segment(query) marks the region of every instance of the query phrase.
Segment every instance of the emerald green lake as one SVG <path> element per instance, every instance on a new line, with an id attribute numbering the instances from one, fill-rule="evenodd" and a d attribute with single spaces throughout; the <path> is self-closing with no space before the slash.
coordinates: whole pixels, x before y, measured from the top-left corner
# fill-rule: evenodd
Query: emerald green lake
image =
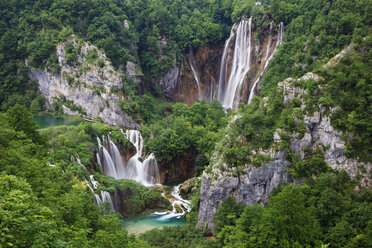
<path id="1" fill-rule="evenodd" d="M 152 229 L 159 228 L 161 229 L 165 226 L 179 226 L 185 224 L 186 222 L 185 218 L 180 214 L 176 214 L 167 212 L 160 213 L 156 212 L 151 214 L 143 214 L 137 215 L 133 217 L 124 219 L 124 228 L 127 230 L 129 234 L 133 234 L 137 235 L 145 232 Z"/>
<path id="2" fill-rule="evenodd" d="M 81 122 L 77 121 L 72 121 L 64 118 L 52 116 L 48 116 L 47 115 L 43 116 L 36 116 L 35 115 L 34 120 L 40 128 L 45 128 L 53 126 L 57 126 L 64 125 L 70 126 L 72 125 L 76 126 Z"/>

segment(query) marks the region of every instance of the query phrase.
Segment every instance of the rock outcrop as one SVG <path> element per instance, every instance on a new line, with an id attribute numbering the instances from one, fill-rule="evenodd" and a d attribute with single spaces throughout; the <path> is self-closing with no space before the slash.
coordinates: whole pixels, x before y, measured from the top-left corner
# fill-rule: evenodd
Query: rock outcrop
<path id="1" fill-rule="evenodd" d="M 136 124 L 130 116 L 122 111 L 119 105 L 119 101 L 124 98 L 118 92 L 122 87 L 122 77 L 113 67 L 104 54 L 95 47 L 85 42 L 79 41 L 73 37 L 68 41 L 57 46 L 58 65 L 60 69 L 60 73 L 51 72 L 46 69 L 31 69 L 29 73 L 30 78 L 37 81 L 41 92 L 45 97 L 49 108 L 56 105 L 60 105 L 64 114 L 75 115 L 78 113 L 89 118 L 98 118 L 108 124 L 130 128 L 134 128 Z M 66 49 L 70 42 L 75 50 L 76 61 L 70 62 Z"/>
<path id="2" fill-rule="evenodd" d="M 306 129 L 303 135 L 296 133 L 290 133 L 280 129 L 277 129 L 273 136 L 273 143 L 270 149 L 262 151 L 254 151 L 254 153 L 258 153 L 271 158 L 271 161 L 260 165 L 247 164 L 242 168 L 231 168 L 222 162 L 223 154 L 214 154 L 212 161 L 212 168 L 210 172 L 204 172 L 202 178 L 200 197 L 200 207 L 197 226 L 205 229 L 214 230 L 214 218 L 219 205 L 225 201 L 229 196 L 234 196 L 237 202 L 242 202 L 246 204 L 251 204 L 255 202 L 265 204 L 274 188 L 282 184 L 294 182 L 288 170 L 292 164 L 286 160 L 286 151 L 278 148 L 281 141 L 280 132 L 290 136 L 290 149 L 293 154 L 299 154 L 302 160 L 305 158 L 306 151 L 314 151 L 321 146 L 325 154 L 324 159 L 333 170 L 345 170 L 352 179 L 359 180 L 361 186 L 368 187 L 372 186 L 371 173 L 372 164 L 368 163 L 364 163 L 352 158 L 347 158 L 344 154 L 346 143 L 341 139 L 342 133 L 334 129 L 331 125 L 329 117 L 325 115 L 323 108 L 310 115 L 304 115 L 303 121 Z M 301 97 L 309 93 L 297 86 L 300 81 L 313 80 L 317 81 L 322 79 L 314 73 L 308 73 L 299 79 L 288 79 L 278 84 L 278 89 L 283 95 L 283 101 L 288 102 L 295 98 L 299 99 L 302 103 L 300 107 L 304 110 L 306 103 Z M 234 122 L 239 116 L 233 119 Z"/>

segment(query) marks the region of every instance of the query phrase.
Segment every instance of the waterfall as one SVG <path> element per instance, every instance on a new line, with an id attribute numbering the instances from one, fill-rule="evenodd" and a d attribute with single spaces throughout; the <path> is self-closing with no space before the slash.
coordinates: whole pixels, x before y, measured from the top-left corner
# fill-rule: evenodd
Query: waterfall
<path id="1" fill-rule="evenodd" d="M 192 72 L 192 73 L 197 84 L 198 92 L 198 100 L 201 100 L 202 98 L 201 90 L 200 85 L 200 81 L 197 73 L 192 64 L 191 60 L 189 58 L 189 62 Z"/>
<path id="2" fill-rule="evenodd" d="M 109 202 L 111 206 L 111 210 L 114 210 L 113 202 L 110 195 L 107 191 L 101 191 L 101 205 L 99 206 L 103 206 L 102 205 L 105 201 Z"/>
<path id="3" fill-rule="evenodd" d="M 256 87 L 262 76 L 265 72 L 271 59 L 272 59 L 277 50 L 277 47 L 282 44 L 282 39 L 284 30 L 284 26 L 282 22 L 281 21 L 279 28 L 278 36 L 276 45 L 275 46 L 274 50 L 271 54 L 269 58 L 268 57 L 269 51 L 271 44 L 271 39 L 272 23 L 270 23 L 270 31 L 269 42 L 267 47 L 266 56 L 265 60 L 266 60 L 264 67 L 260 75 L 256 80 L 253 85 L 252 90 L 251 88 L 250 94 L 248 100 L 248 104 L 250 104 L 254 96 Z"/>
<path id="4" fill-rule="evenodd" d="M 210 85 L 209 100 L 209 102 L 212 102 L 213 98 L 213 80 L 211 80 Z"/>
<path id="5" fill-rule="evenodd" d="M 143 173 L 144 171 L 143 179 L 144 177 L 146 179 L 146 183 L 151 184 L 160 184 L 160 176 L 158 168 L 158 165 L 154 154 L 152 152 L 145 160 L 143 163 Z"/>
<path id="6" fill-rule="evenodd" d="M 100 166 L 102 169 L 102 165 L 99 155 L 99 153 L 97 153 L 96 156 L 97 162 Z"/>
<path id="7" fill-rule="evenodd" d="M 97 157 L 97 161 L 102 167 L 105 174 L 116 179 L 132 179 L 146 186 L 151 186 L 156 184 L 160 184 L 160 176 L 157 162 L 154 153 L 151 154 L 143 160 L 142 158 L 143 148 L 143 139 L 141 133 L 137 130 L 126 130 L 125 134 L 122 129 L 121 131 L 124 136 L 133 144 L 136 149 L 136 154 L 130 158 L 125 168 L 119 149 L 111 139 L 109 135 L 107 135 L 107 143 L 104 135 L 102 138 L 102 142 L 97 136 L 97 142 L 99 147 L 99 151 L 96 155 Z M 109 151 L 102 144 L 107 144 Z M 93 182 L 91 176 L 91 181 Z"/>
<path id="8" fill-rule="evenodd" d="M 94 189 L 98 189 L 97 188 L 99 184 L 99 183 L 97 180 L 96 182 L 93 175 L 90 175 L 90 180 L 92 184 Z"/>
<path id="9" fill-rule="evenodd" d="M 226 64 L 226 65 L 221 68 L 220 73 L 220 88 L 219 86 L 220 94 L 220 98 L 219 99 L 225 108 L 236 108 L 240 100 L 240 93 L 241 87 L 246 75 L 251 67 L 251 59 L 252 21 L 252 17 L 250 17 L 248 21 L 242 20 L 239 24 L 236 31 L 235 39 L 235 43 L 232 67 L 229 78 L 226 85 L 227 73 L 227 61 L 226 59 L 228 55 L 229 45 L 231 37 L 225 45 L 223 57 L 221 63 Z"/>
<path id="10" fill-rule="evenodd" d="M 219 80 L 217 86 L 218 84 L 218 89 L 217 98 L 222 104 L 223 102 L 226 88 L 227 70 L 227 64 L 228 52 L 231 40 L 234 35 L 234 31 L 236 27 L 236 24 L 234 24 L 231 30 L 229 38 L 226 40 L 224 48 L 220 66 Z"/>
<path id="11" fill-rule="evenodd" d="M 103 170 L 106 175 L 113 177 L 117 179 L 117 175 L 115 166 L 113 161 L 109 153 L 103 145 L 101 148 L 102 149 L 103 159 L 102 163 L 103 167 Z"/>
<path id="12" fill-rule="evenodd" d="M 76 160 L 78 164 L 82 166 L 82 167 L 86 169 L 86 168 L 81 162 L 79 155 L 78 154 Z"/>
<path id="13" fill-rule="evenodd" d="M 124 164 L 122 160 L 121 155 L 118 148 L 117 147 L 111 139 L 109 135 L 107 136 L 110 149 L 110 154 L 115 165 L 115 167 L 117 175 L 117 179 L 124 179 L 125 177 L 125 173 Z"/>
<path id="14" fill-rule="evenodd" d="M 94 194 L 97 205 L 101 206 L 102 205 L 102 201 L 99 196 L 100 195 Z"/>
<path id="15" fill-rule="evenodd" d="M 180 192 L 179 187 L 182 185 L 177 185 L 179 186 L 175 186 L 172 191 L 171 194 L 175 199 L 172 203 L 173 210 L 172 211 L 173 213 L 177 213 L 177 211 L 175 207 L 177 205 L 181 207 L 182 211 L 182 215 L 185 214 L 185 208 L 188 213 L 191 210 L 190 205 L 190 201 L 184 199 L 180 196 Z"/>
<path id="16" fill-rule="evenodd" d="M 94 191 L 90 184 L 86 179 L 85 182 L 87 186 L 91 191 L 92 192 L 94 193 Z"/>
<path id="17" fill-rule="evenodd" d="M 156 212 L 153 214 L 160 215 L 162 216 L 158 219 L 161 221 L 167 221 L 165 220 L 175 217 L 180 218 L 187 212 L 191 212 L 190 201 L 184 199 L 180 196 L 180 192 L 179 187 L 180 189 L 181 184 L 174 187 L 173 188 L 171 194 L 171 198 L 167 198 L 165 194 L 166 193 L 162 193 L 162 196 L 170 201 L 172 205 L 172 211 L 162 212 Z M 178 212 L 176 208 L 181 209 L 182 212 Z"/>
<path id="18" fill-rule="evenodd" d="M 127 165 L 126 172 L 126 179 L 132 179 L 146 186 L 150 186 L 155 184 L 160 183 L 160 178 L 158 166 L 154 154 L 150 154 L 143 162 L 141 160 L 143 148 L 143 139 L 140 132 L 137 130 L 126 130 L 126 133 L 124 134 L 131 143 L 135 146 L 136 150 L 136 154 L 132 157 L 130 159 Z"/>

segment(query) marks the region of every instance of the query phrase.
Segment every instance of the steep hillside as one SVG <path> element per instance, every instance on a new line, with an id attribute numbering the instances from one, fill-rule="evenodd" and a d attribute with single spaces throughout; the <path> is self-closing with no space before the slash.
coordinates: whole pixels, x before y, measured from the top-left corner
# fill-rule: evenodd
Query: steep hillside
<path id="1" fill-rule="evenodd" d="M 336 98 L 332 103 L 325 101 L 342 90 L 342 87 L 335 89 L 332 82 L 331 71 L 341 68 L 345 65 L 353 67 L 355 73 L 359 74 L 358 83 L 354 81 L 344 81 L 361 86 L 370 87 L 369 79 L 370 72 L 366 71 L 367 66 L 370 55 L 370 37 L 366 37 L 361 44 L 354 45 L 335 57 L 319 73 L 325 75 L 326 79 L 312 73 L 308 73 L 300 79 L 288 79 L 278 84 L 278 89 L 275 95 L 263 99 L 255 98 L 251 105 L 243 109 L 234 117 L 226 131 L 226 137 L 217 146 L 210 166 L 203 174 L 200 192 L 200 204 L 198 222 L 198 226 L 212 230 L 215 228 L 214 219 L 218 206 L 232 196 L 239 202 L 246 204 L 260 203 L 265 204 L 273 191 L 282 184 L 294 182 L 301 185 L 301 179 L 317 175 L 330 169 L 338 171 L 345 170 L 350 178 L 359 182 L 360 187 L 371 188 L 371 157 L 370 148 L 362 146 L 372 141 L 363 134 L 371 128 L 369 123 L 370 115 L 365 116 L 352 124 L 356 125 L 360 122 L 368 125 L 362 129 L 341 129 L 337 126 L 338 116 L 346 114 L 349 110 Z M 359 91 L 349 101 L 363 96 L 365 92 Z M 364 152 L 365 157 L 359 157 L 355 151 Z M 351 148 L 351 144 L 361 142 L 358 147 Z M 360 140 L 359 136 L 365 137 L 369 140 Z M 346 83 L 344 87 L 352 87 Z M 349 152 L 354 149 L 354 154 Z"/>

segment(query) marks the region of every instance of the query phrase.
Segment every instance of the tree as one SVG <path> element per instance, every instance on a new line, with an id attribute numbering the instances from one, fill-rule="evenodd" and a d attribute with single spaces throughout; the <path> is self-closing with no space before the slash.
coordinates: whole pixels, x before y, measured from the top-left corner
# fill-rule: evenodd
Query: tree
<path id="1" fill-rule="evenodd" d="M 53 219 L 53 215 L 50 209 L 40 205 L 33 193 L 29 184 L 24 179 L 20 179 L 14 176 L 5 175 L 3 172 L 0 176 L 0 206 L 0 247 L 56 247 L 64 243 L 59 239 L 56 224 Z"/>

